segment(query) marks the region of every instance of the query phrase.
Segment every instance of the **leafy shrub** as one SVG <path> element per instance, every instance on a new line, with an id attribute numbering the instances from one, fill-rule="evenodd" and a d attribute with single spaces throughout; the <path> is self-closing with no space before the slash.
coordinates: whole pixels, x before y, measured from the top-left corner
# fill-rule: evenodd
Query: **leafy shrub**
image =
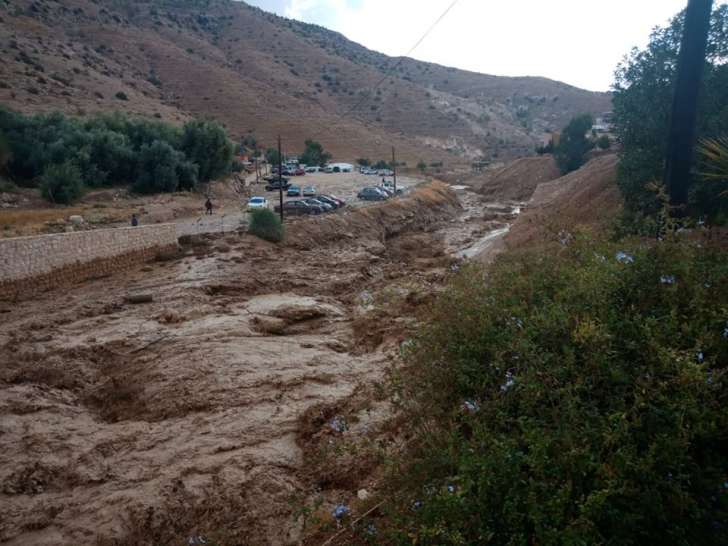
<path id="1" fill-rule="evenodd" d="M 252 234 L 262 239 L 273 242 L 279 242 L 283 240 L 284 232 L 284 228 L 278 215 L 268 209 L 253 210 L 250 215 L 250 221 L 248 231 Z"/>
<path id="2" fill-rule="evenodd" d="M 566 174 L 578 169 L 584 164 L 586 153 L 591 150 L 593 146 L 586 136 L 587 132 L 593 127 L 593 119 L 590 115 L 586 114 L 572 119 L 562 133 L 560 141 L 554 152 L 557 163 L 562 173 Z"/>
<path id="3" fill-rule="evenodd" d="M 119 99 L 117 100 L 127 101 L 129 100 L 127 95 L 124 92 L 120 91 L 115 94 L 115 98 Z"/>
<path id="4" fill-rule="evenodd" d="M 44 197 L 52 202 L 60 204 L 66 204 L 74 202 L 82 195 L 83 189 L 81 173 L 80 169 L 70 161 L 63 162 L 65 163 L 50 165 L 44 172 L 41 179 L 41 190 Z"/>
<path id="5" fill-rule="evenodd" d="M 597 245 L 578 239 L 560 252 L 503 258 L 488 271 L 472 265 L 458 274 L 433 311 L 432 321 L 415 338 L 397 389 L 414 423 L 417 441 L 397 489 L 399 509 L 393 515 L 392 542 L 412 544 L 728 544 L 728 374 L 728 252 L 686 243 L 663 243 L 654 247 Z"/>
<path id="6" fill-rule="evenodd" d="M 597 141 L 597 146 L 602 150 L 608 150 L 611 146 L 611 142 L 608 136 L 606 135 L 602 135 Z"/>

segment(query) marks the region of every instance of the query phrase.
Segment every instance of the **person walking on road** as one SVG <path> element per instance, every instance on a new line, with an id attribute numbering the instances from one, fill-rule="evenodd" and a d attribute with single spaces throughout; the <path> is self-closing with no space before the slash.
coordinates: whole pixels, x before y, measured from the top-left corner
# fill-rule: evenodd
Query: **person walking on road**
<path id="1" fill-rule="evenodd" d="M 208 195 L 206 202 L 205 201 L 206 214 L 211 215 L 213 214 L 213 205 L 209 196 Z"/>

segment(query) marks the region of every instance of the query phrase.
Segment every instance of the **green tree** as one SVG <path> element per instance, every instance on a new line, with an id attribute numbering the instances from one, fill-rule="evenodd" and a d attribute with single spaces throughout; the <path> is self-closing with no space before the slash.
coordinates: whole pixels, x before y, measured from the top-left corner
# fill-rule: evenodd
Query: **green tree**
<path id="1" fill-rule="evenodd" d="M 563 174 L 571 172 L 581 167 L 584 163 L 586 154 L 594 146 L 586 136 L 593 125 L 594 121 L 591 115 L 585 114 L 573 118 L 563 131 L 558 145 L 555 150 L 555 156 L 557 163 Z"/>
<path id="2" fill-rule="evenodd" d="M 417 165 L 417 169 L 421 172 L 424 173 L 427 169 L 427 165 L 424 161 L 420 161 Z"/>
<path id="3" fill-rule="evenodd" d="M 361 158 L 357 159 L 357 164 L 362 167 L 368 167 L 371 165 L 371 161 L 367 158 Z"/>
<path id="4" fill-rule="evenodd" d="M 223 127 L 216 122 L 207 120 L 195 120 L 185 124 L 183 131 L 181 149 L 186 156 L 188 160 L 198 165 L 198 177 L 201 182 L 207 182 L 230 172 L 233 149 L 233 145 L 229 140 Z"/>
<path id="5" fill-rule="evenodd" d="M 184 163 L 184 155 L 171 147 L 167 142 L 156 141 L 149 145 L 145 145 L 140 149 L 137 170 L 137 177 L 133 187 L 133 191 L 145 194 L 163 192 L 173 192 L 178 189 L 180 178 L 180 165 Z"/>
<path id="6" fill-rule="evenodd" d="M 618 67 L 613 88 L 614 122 L 617 139 L 621 146 L 618 180 L 629 213 L 633 215 L 651 215 L 661 210 L 661 204 L 654 191 L 650 189 L 651 183 L 663 179 L 665 158 L 678 59 L 684 22 L 684 13 L 680 13 L 666 26 L 654 31 L 646 48 L 633 50 Z M 715 138 L 728 134 L 728 65 L 724 62 L 728 55 L 728 6 L 724 3 L 715 7 L 712 15 L 706 65 L 700 103 L 697 133 L 700 138 Z M 715 198 L 716 186 L 695 177 L 691 184 L 691 211 L 696 214 L 725 214 L 725 205 L 720 205 Z"/>
<path id="7" fill-rule="evenodd" d="M 301 163 L 311 166 L 324 166 L 332 158 L 331 154 L 326 152 L 323 147 L 319 142 L 311 140 L 305 140 L 305 150 L 300 159 Z"/>
<path id="8" fill-rule="evenodd" d="M 9 143 L 6 137 L 0 131 L 0 173 L 5 172 L 6 168 L 10 162 L 12 155 L 12 151 Z"/>
<path id="9" fill-rule="evenodd" d="M 608 136 L 606 135 L 602 135 L 597 141 L 597 146 L 602 150 L 608 150 L 611 146 L 611 142 Z"/>
<path id="10" fill-rule="evenodd" d="M 268 148 L 265 153 L 265 157 L 267 162 L 272 165 L 278 165 L 282 159 L 277 149 L 273 148 Z"/>
<path id="11" fill-rule="evenodd" d="M 41 178 L 41 186 L 42 195 L 47 199 L 52 202 L 60 204 L 68 204 L 77 200 L 83 194 L 83 188 L 81 172 L 79 168 L 70 160 L 60 164 L 49 165 L 45 170 Z"/>

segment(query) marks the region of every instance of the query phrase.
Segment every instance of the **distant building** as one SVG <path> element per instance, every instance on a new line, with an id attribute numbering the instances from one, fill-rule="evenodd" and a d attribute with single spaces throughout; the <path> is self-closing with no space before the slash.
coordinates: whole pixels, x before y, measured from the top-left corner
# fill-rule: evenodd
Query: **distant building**
<path id="1" fill-rule="evenodd" d="M 613 127 L 613 112 L 606 112 L 596 118 L 595 122 L 592 128 L 592 130 L 598 133 L 608 133 L 612 131 Z"/>

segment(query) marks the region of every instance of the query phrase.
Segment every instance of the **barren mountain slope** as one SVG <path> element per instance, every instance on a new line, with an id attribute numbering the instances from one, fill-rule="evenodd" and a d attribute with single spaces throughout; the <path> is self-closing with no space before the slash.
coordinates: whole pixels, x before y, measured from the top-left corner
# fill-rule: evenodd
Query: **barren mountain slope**
<path id="1" fill-rule="evenodd" d="M 235 138 L 253 133 L 265 145 L 271 145 L 280 132 L 290 150 L 299 150 L 305 138 L 315 137 L 342 159 L 387 157 L 391 145 L 397 145 L 401 158 L 409 162 L 443 160 L 465 163 L 475 157 L 510 157 L 529 153 L 544 130 L 561 127 L 572 115 L 586 111 L 596 113 L 609 109 L 610 96 L 583 91 L 560 83 L 538 78 L 503 78 L 477 74 L 406 59 L 394 70 L 398 60 L 373 52 L 325 29 L 281 18 L 239 2 L 224 0 L 168 0 L 152 2 L 121 0 L 0 0 L 0 49 L 4 61 L 0 66 L 0 103 L 27 112 L 55 110 L 77 113 L 117 109 L 179 122 L 193 115 L 214 117 L 224 122 Z M 389 75 L 375 93 L 371 91 L 384 75 Z"/>

